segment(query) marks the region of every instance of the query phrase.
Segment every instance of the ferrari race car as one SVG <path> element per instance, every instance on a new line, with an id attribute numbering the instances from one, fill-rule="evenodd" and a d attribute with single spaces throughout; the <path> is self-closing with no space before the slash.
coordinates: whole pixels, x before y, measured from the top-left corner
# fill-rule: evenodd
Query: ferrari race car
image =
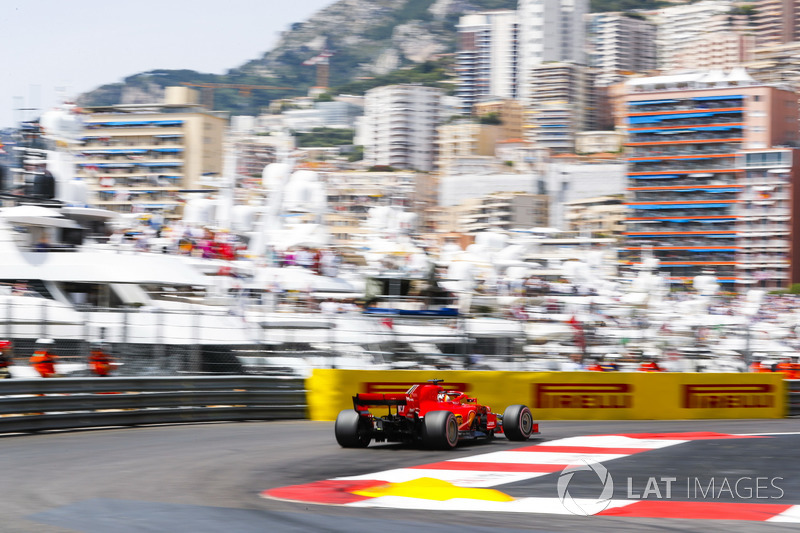
<path id="1" fill-rule="evenodd" d="M 461 439 L 491 439 L 496 434 L 504 434 L 509 440 L 522 441 L 539 432 L 529 408 L 524 405 L 510 405 L 502 415 L 492 412 L 489 406 L 479 404 L 476 399 L 460 391 L 447 390 L 438 384 L 444 380 L 431 380 L 427 383 L 415 384 L 405 393 L 378 393 L 356 394 L 353 398 L 354 409 L 340 411 L 335 423 L 335 434 L 337 442 L 344 448 L 367 447 L 372 440 L 379 442 L 414 442 L 430 448 L 453 449 Z M 388 407 L 388 414 L 381 416 L 371 413 L 369 407 Z"/>

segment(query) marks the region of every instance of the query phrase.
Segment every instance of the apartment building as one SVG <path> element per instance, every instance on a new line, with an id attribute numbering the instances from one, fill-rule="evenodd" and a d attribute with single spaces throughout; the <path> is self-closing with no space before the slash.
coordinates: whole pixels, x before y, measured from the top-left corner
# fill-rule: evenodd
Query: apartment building
<path id="1" fill-rule="evenodd" d="M 590 58 L 589 64 L 597 70 L 596 85 L 606 86 L 625 80 L 631 73 L 644 73 L 657 69 L 656 33 L 658 28 L 654 22 L 634 13 L 594 13 L 588 17 Z"/>
<path id="2" fill-rule="evenodd" d="M 685 48 L 675 62 L 676 69 L 732 69 L 754 59 L 756 37 L 751 33 L 736 31 L 718 31 L 701 36 L 697 46 Z"/>
<path id="3" fill-rule="evenodd" d="M 329 228 L 332 238 L 336 244 L 359 245 L 371 231 L 365 224 L 369 217 L 370 209 L 382 206 L 401 206 L 405 208 L 412 208 L 411 202 L 415 195 L 415 174 L 410 172 L 369 172 L 359 171 L 341 172 L 333 171 L 325 174 L 328 211 L 323 217 L 324 224 Z"/>
<path id="4" fill-rule="evenodd" d="M 494 158 L 479 158 L 466 158 L 467 163 L 472 163 L 466 168 L 458 169 L 464 172 L 460 174 L 441 175 L 438 180 L 438 205 L 445 207 L 459 205 L 471 199 L 484 197 L 496 193 L 526 193 L 537 194 L 545 192 L 537 190 L 536 178 L 527 173 L 514 172 L 510 167 L 504 167 Z M 483 165 L 478 164 L 474 159 L 483 159 Z M 460 158 L 458 162 L 464 162 Z"/>
<path id="5" fill-rule="evenodd" d="M 496 143 L 500 140 L 501 126 L 476 123 L 465 120 L 439 126 L 437 130 L 437 139 L 438 151 L 437 166 L 440 171 L 448 173 L 451 165 L 458 159 L 470 156 L 494 156 Z"/>
<path id="6" fill-rule="evenodd" d="M 549 200 L 546 195 L 507 192 L 509 193 L 495 193 L 480 197 L 468 199 L 458 205 L 440 209 L 438 220 L 437 229 L 443 232 L 469 234 L 473 235 L 487 231 L 506 232 L 516 228 L 542 227 L 547 223 Z"/>
<path id="7" fill-rule="evenodd" d="M 526 138 L 539 146 L 550 149 L 552 153 L 574 152 L 575 134 L 585 129 L 587 116 L 587 67 L 578 64 L 553 62 L 540 64 L 531 70 L 529 104 L 526 110 Z"/>
<path id="8" fill-rule="evenodd" d="M 245 180 L 250 182 L 255 185 L 261 182 L 262 173 L 267 165 L 278 161 L 278 148 L 274 143 L 266 142 L 255 136 L 240 138 L 234 142 L 234 149 L 236 152 L 236 173 Z"/>
<path id="9" fill-rule="evenodd" d="M 86 107 L 84 144 L 80 149 L 81 155 L 78 176 L 86 180 L 94 205 L 122 213 L 144 210 L 157 210 L 169 217 L 180 217 L 182 203 L 180 191 L 202 189 L 208 176 L 221 176 L 223 163 L 223 138 L 228 116 L 217 112 L 211 112 L 197 103 L 196 93 L 187 87 L 167 87 L 163 104 L 140 104 Z"/>
<path id="10" fill-rule="evenodd" d="M 567 202 L 564 207 L 565 213 L 566 229 L 587 237 L 621 237 L 625 229 L 625 208 L 623 195 L 613 195 L 588 198 Z"/>
<path id="11" fill-rule="evenodd" d="M 797 181 L 800 174 L 800 150 L 793 148 L 776 148 L 764 150 L 744 150 L 737 155 L 737 165 L 742 169 L 739 212 L 740 216 L 737 227 L 737 265 L 741 285 L 746 288 L 756 287 L 769 289 L 788 288 L 791 284 L 800 282 L 800 263 L 797 259 L 797 238 L 800 233 L 800 222 L 796 215 L 800 210 L 800 199 L 796 194 Z"/>
<path id="12" fill-rule="evenodd" d="M 576 133 L 575 142 L 576 153 L 581 154 L 618 153 L 622 150 L 625 139 L 625 135 L 624 131 L 584 131 Z"/>
<path id="13" fill-rule="evenodd" d="M 500 119 L 500 140 L 518 139 L 522 139 L 524 135 L 524 114 L 523 107 L 520 101 L 515 99 L 488 99 L 476 103 L 473 107 L 473 114 L 478 117 L 483 117 L 487 115 L 494 114 Z"/>
<path id="14" fill-rule="evenodd" d="M 566 205 L 577 200 L 620 194 L 624 193 L 626 182 L 626 165 L 622 159 L 616 160 L 591 156 L 570 156 L 564 155 L 552 157 L 544 167 L 540 182 L 537 186 L 537 191 L 547 194 L 550 198 L 549 220 L 547 226 L 562 229 L 567 228 Z"/>
<path id="15" fill-rule="evenodd" d="M 751 276 L 766 263 L 770 265 L 769 276 L 758 282 L 770 287 L 785 287 L 796 278 L 791 269 L 791 246 L 794 239 L 792 187 L 796 179 L 794 153 L 788 146 L 798 146 L 798 115 L 797 96 L 793 91 L 759 84 L 739 68 L 725 74 L 709 71 L 638 79 L 627 82 L 628 172 L 628 192 L 625 247 L 621 259 L 629 265 L 639 264 L 644 253 L 653 253 L 672 280 L 683 281 L 710 270 L 731 290 L 744 290 L 753 280 Z M 768 253 L 770 261 L 762 260 Z"/>
<path id="16" fill-rule="evenodd" d="M 342 101 L 332 101 L 330 102 L 315 102 L 312 108 L 293 109 L 285 110 L 279 116 L 283 127 L 294 131 L 309 132 L 316 128 L 352 128 L 357 118 L 363 114 L 363 107 Z"/>
<path id="17" fill-rule="evenodd" d="M 655 19 L 658 25 L 656 44 L 658 48 L 658 66 L 660 70 L 667 71 L 681 68 L 680 61 L 683 54 L 698 48 L 705 35 L 719 31 L 726 31 L 730 29 L 729 13 L 734 3 L 730 0 L 703 0 L 695 3 L 671 6 L 658 10 Z"/>
<path id="18" fill-rule="evenodd" d="M 778 44 L 756 48 L 754 51 L 752 60 L 744 64 L 748 72 L 756 79 L 763 83 L 780 84 L 786 84 L 796 90 L 800 90 L 800 51 L 800 41 L 783 44 Z"/>
<path id="19" fill-rule="evenodd" d="M 752 23 L 752 32 L 756 35 L 757 47 L 771 46 L 800 41 L 800 0 L 757 0 L 751 3 L 753 8 Z"/>
<path id="20" fill-rule="evenodd" d="M 570 62 L 586 65 L 585 44 L 586 32 L 584 18 L 589 11 L 589 0 L 519 0 L 517 7 L 519 19 L 519 85 L 519 97 L 527 106 L 532 93 L 532 83 L 530 79 L 534 68 L 546 62 Z"/>
<path id="21" fill-rule="evenodd" d="M 364 146 L 364 163 L 371 165 L 386 165 L 396 168 L 429 171 L 433 170 L 436 157 L 436 128 L 442 121 L 444 92 L 440 89 L 416 85 L 392 85 L 379 87 L 367 91 L 365 98 L 365 113 L 357 123 L 357 144 Z"/>
<path id="22" fill-rule="evenodd" d="M 472 14 L 461 17 L 457 29 L 458 43 L 456 69 L 459 79 L 456 95 L 460 100 L 460 114 L 470 114 L 474 105 L 482 98 L 516 98 L 518 94 L 518 19 L 516 11 L 506 10 Z"/>

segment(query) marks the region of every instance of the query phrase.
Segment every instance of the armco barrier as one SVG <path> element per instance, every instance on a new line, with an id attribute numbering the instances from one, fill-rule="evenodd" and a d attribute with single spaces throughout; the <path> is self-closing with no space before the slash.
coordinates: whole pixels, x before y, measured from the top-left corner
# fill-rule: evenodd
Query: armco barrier
<path id="1" fill-rule="evenodd" d="M 0 433 L 91 427 L 186 422 L 288 419 L 306 419 L 306 393 L 302 379 L 258 376 L 204 377 L 139 377 L 24 379 L 0 379 Z"/>
<path id="2" fill-rule="evenodd" d="M 800 416 L 800 380 L 787 380 L 786 383 L 788 391 L 788 416 Z"/>
<path id="3" fill-rule="evenodd" d="M 624 419 L 780 418 L 786 415 L 786 393 L 781 374 L 769 373 L 714 373 L 560 372 L 427 371 L 364 371 L 317 369 L 307 381 L 309 414 L 312 420 L 334 420 L 340 410 L 352 408 L 352 396 L 358 392 L 403 392 L 412 384 L 435 378 L 444 379 L 447 386 L 464 390 L 501 413 L 508 405 L 520 403 L 530 405 L 537 419 L 547 420 Z"/>

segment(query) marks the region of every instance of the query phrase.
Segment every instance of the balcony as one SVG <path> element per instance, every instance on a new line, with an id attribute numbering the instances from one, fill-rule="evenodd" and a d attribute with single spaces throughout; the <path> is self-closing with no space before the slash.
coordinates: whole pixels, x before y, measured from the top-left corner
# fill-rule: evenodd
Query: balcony
<path id="1" fill-rule="evenodd" d="M 705 238 L 690 238 L 680 235 L 665 235 L 659 238 L 638 239 L 631 237 L 627 237 L 624 242 L 625 248 L 633 248 L 640 249 L 655 247 L 653 249 L 679 247 L 683 248 L 692 247 L 719 248 L 739 248 L 735 238 L 721 239 Z"/>
<path id="2" fill-rule="evenodd" d="M 693 208 L 685 208 L 686 204 L 675 204 L 677 205 L 659 206 L 653 207 L 629 206 L 629 218 L 642 218 L 658 220 L 665 218 L 707 217 L 734 217 L 731 206 L 719 207 L 708 207 L 701 204 Z"/>
<path id="3" fill-rule="evenodd" d="M 648 132 L 636 133 L 631 136 L 629 142 L 625 142 L 625 146 L 633 147 L 644 146 L 673 146 L 677 149 L 679 145 L 699 145 L 712 144 L 717 145 L 717 151 L 722 149 L 718 147 L 718 143 L 733 144 L 732 152 L 737 151 L 744 140 L 740 132 L 719 134 L 707 132 L 693 132 L 688 129 L 679 129 L 668 133 Z"/>
<path id="4" fill-rule="evenodd" d="M 724 139 L 724 144 L 710 143 L 707 145 L 685 144 L 673 145 L 675 144 L 666 145 L 638 146 L 629 151 L 629 158 L 641 158 L 674 157 L 700 155 L 710 155 L 727 154 L 736 152 L 741 146 L 737 143 L 728 143 L 729 139 Z M 632 146 L 630 143 L 625 146 Z"/>
<path id="5" fill-rule="evenodd" d="M 721 174 L 714 178 L 686 177 L 688 176 L 679 174 L 671 175 L 670 174 L 649 176 L 645 175 L 639 176 L 629 176 L 629 190 L 633 190 L 642 189 L 648 187 L 670 187 L 693 186 L 714 186 L 723 185 L 738 186 L 738 182 L 734 176 L 726 176 Z"/>
<path id="6" fill-rule="evenodd" d="M 736 257 L 738 261 L 744 264 L 760 263 L 760 266 L 765 267 L 774 264 L 784 266 L 790 262 L 784 254 L 777 255 L 773 254 L 740 254 Z"/>
<path id="7" fill-rule="evenodd" d="M 695 101 L 691 100 L 671 100 L 667 99 L 661 100 L 634 101 L 628 102 L 628 111 L 632 114 L 652 112 L 685 111 L 718 111 L 722 109 L 739 108 L 743 106 L 743 102 L 741 97 L 718 100 L 707 104 L 699 104 Z M 704 105 L 707 107 L 699 107 L 699 105 Z"/>
<path id="8" fill-rule="evenodd" d="M 743 123 L 743 110 L 737 110 L 710 112 L 699 112 L 697 109 L 690 112 L 679 114 L 669 114 L 646 116 L 628 116 L 628 128 L 632 130 L 647 128 L 665 128 L 680 126 L 710 126 L 722 124 L 730 125 Z"/>
<path id="9" fill-rule="evenodd" d="M 737 188 L 707 189 L 698 189 L 687 189 L 683 191 L 657 191 L 649 192 L 637 191 L 634 199 L 632 203 L 653 202 L 678 202 L 685 201 L 696 202 L 700 201 L 719 202 L 733 202 L 737 201 Z"/>
<path id="10" fill-rule="evenodd" d="M 709 157 L 703 157 L 703 161 L 693 162 L 687 159 L 669 160 L 664 160 L 660 158 L 656 161 L 649 160 L 636 162 L 630 161 L 629 174 L 640 173 L 653 173 L 657 172 L 668 173 L 707 173 L 724 171 L 725 172 L 737 172 L 740 170 L 734 167 L 735 161 L 731 158 L 725 158 L 721 160 L 712 162 L 708 161 Z"/>
<path id="11" fill-rule="evenodd" d="M 681 219 L 677 222 L 673 220 L 665 219 L 658 219 L 650 221 L 629 221 L 625 223 L 626 230 L 629 234 L 634 233 L 638 233 L 646 235 L 655 235 L 660 237 L 662 232 L 667 235 L 671 232 L 687 233 L 694 232 L 705 234 L 718 235 L 723 238 L 728 238 L 736 233 L 729 233 L 736 229 L 735 224 L 735 219 Z M 636 235 L 629 235 L 632 237 L 639 237 Z"/>
<path id="12" fill-rule="evenodd" d="M 764 249 L 764 251 L 777 248 L 782 249 L 787 249 L 790 247 L 790 243 L 788 239 L 772 239 L 765 241 L 760 238 L 757 240 L 753 240 L 746 238 L 746 235 L 739 234 L 739 237 L 737 241 L 741 247 L 750 250 Z"/>
<path id="13" fill-rule="evenodd" d="M 787 208 L 749 208 L 749 209 L 738 206 L 734 214 L 744 218 L 753 217 L 762 218 L 784 216 L 791 216 L 791 210 Z"/>

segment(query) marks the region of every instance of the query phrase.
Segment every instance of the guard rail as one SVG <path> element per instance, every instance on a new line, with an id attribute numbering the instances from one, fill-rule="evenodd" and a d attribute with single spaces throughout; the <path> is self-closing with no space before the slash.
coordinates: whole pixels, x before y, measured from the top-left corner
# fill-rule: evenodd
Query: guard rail
<path id="1" fill-rule="evenodd" d="M 306 418 L 306 393 L 303 379 L 286 377 L 242 376 L 228 377 L 207 376 L 177 377 L 164 377 L 57 378 L 53 379 L 0 379 L 0 433 L 150 424 L 219 421 L 298 419 Z"/>
<path id="2" fill-rule="evenodd" d="M 60 378 L 56 379 L 0 379 L 0 433 L 171 423 L 183 423 L 224 421 L 307 419 L 307 395 L 304 380 L 297 378 L 269 376 L 248 376 L 222 377 L 210 376 L 176 377 L 161 377 Z M 787 380 L 787 416 L 800 416 L 800 380 Z"/>

